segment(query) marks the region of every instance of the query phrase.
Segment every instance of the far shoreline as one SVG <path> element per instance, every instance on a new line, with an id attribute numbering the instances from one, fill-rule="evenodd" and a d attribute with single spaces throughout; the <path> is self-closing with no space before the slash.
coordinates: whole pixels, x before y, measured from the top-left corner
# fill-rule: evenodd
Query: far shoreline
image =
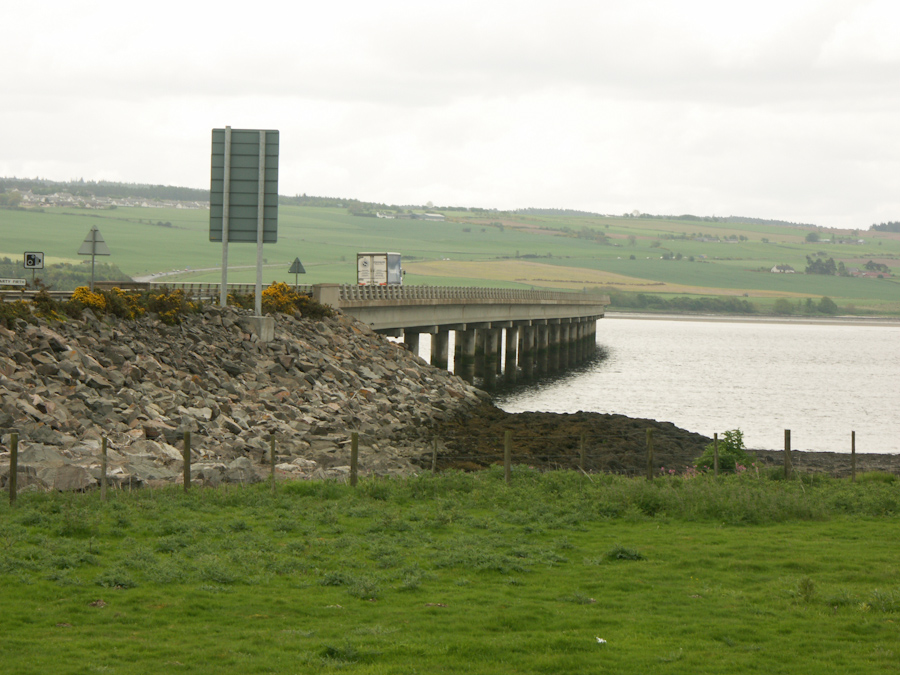
<path id="1" fill-rule="evenodd" d="M 881 327 L 900 327 L 900 317 L 862 317 L 849 315 L 820 317 L 760 315 L 717 314 L 659 313 L 636 312 L 607 310 L 602 318 L 613 319 L 655 320 L 711 322 L 754 323 L 819 325 L 851 325 Z"/>

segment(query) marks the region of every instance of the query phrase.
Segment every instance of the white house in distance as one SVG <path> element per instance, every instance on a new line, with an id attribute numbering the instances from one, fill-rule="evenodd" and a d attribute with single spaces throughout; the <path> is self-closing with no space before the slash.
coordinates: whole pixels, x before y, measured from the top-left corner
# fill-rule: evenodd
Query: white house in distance
<path id="1" fill-rule="evenodd" d="M 795 273 L 794 268 L 789 265 L 777 265 L 770 269 L 771 273 Z"/>

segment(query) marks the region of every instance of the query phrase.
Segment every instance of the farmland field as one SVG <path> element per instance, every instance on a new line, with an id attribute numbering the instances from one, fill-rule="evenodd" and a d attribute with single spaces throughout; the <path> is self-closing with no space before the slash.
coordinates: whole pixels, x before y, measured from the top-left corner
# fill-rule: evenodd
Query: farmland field
<path id="1" fill-rule="evenodd" d="M 785 263 L 802 273 L 809 257 L 840 261 L 848 268 L 862 267 L 870 260 L 900 271 L 900 235 L 873 231 L 826 233 L 837 241 L 809 243 L 804 239 L 809 229 L 779 225 L 593 216 L 475 215 L 469 212 L 447 211 L 445 222 L 357 217 L 337 208 L 281 206 L 279 212 L 279 242 L 265 247 L 264 282 L 293 280 L 286 270 L 297 256 L 309 272 L 299 281 L 349 283 L 355 282 L 355 253 L 361 250 L 389 250 L 403 253 L 407 284 L 443 284 L 579 290 L 610 288 L 663 295 L 740 296 L 770 304 L 774 298 L 804 299 L 828 296 L 844 307 L 883 313 L 900 313 L 900 283 L 897 276 L 866 278 L 770 273 L 772 266 Z M 166 272 L 173 281 L 219 281 L 222 245 L 208 242 L 208 211 L 135 207 L 101 210 L 50 208 L 40 211 L 3 210 L 0 255 L 19 261 L 24 250 L 44 250 L 47 263 L 86 261 L 75 253 L 92 225 L 97 225 L 114 254 L 108 259 L 132 277 Z M 229 281 L 253 282 L 256 254 L 254 245 L 234 244 L 229 247 Z"/>

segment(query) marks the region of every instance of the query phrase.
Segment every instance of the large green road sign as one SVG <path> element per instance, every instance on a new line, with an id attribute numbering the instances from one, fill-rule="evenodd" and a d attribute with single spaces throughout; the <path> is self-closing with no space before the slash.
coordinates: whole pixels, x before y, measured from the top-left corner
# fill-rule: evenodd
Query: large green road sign
<path id="1" fill-rule="evenodd" d="M 258 227 L 262 218 L 263 232 L 262 243 L 277 243 L 278 175 L 279 135 L 278 130 L 242 130 L 230 129 L 212 129 L 212 142 L 210 205 L 210 242 L 222 241 L 223 224 L 228 233 L 227 242 L 257 243 L 258 239 Z M 259 208 L 261 201 L 263 205 L 262 213 Z"/>

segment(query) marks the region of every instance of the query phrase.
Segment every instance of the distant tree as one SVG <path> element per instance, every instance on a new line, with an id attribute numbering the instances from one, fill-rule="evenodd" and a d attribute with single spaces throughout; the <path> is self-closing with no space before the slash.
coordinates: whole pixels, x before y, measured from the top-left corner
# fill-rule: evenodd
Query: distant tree
<path id="1" fill-rule="evenodd" d="M 4 206 L 12 208 L 18 207 L 22 199 L 21 193 L 16 190 L 0 193 L 0 206 Z"/>
<path id="2" fill-rule="evenodd" d="M 885 264 L 876 263 L 870 259 L 865 265 L 864 268 L 869 271 L 875 271 L 879 272 L 890 273 L 890 268 Z"/>
<path id="3" fill-rule="evenodd" d="M 870 226 L 870 230 L 882 231 L 889 232 L 900 232 L 900 221 L 891 221 L 893 222 L 882 223 L 878 225 L 874 224 Z"/>
<path id="4" fill-rule="evenodd" d="M 636 236 L 632 234 L 633 235 L 628 235 L 627 239 L 630 246 L 636 246 Z"/>
<path id="5" fill-rule="evenodd" d="M 789 300 L 782 298 L 778 298 L 774 304 L 773 310 L 776 314 L 783 315 L 788 315 L 793 313 L 793 307 Z"/>
<path id="6" fill-rule="evenodd" d="M 806 274 L 834 275 L 838 274 L 838 267 L 832 257 L 826 260 L 819 258 L 814 260 L 809 256 L 806 257 L 808 265 L 805 269 Z"/>
<path id="7" fill-rule="evenodd" d="M 814 243 L 820 240 L 819 233 L 812 231 L 806 234 L 805 240 L 810 243 Z"/>
<path id="8" fill-rule="evenodd" d="M 834 301 L 827 297 L 822 297 L 817 307 L 818 311 L 824 314 L 830 315 L 834 315 L 838 313 L 839 309 Z"/>

